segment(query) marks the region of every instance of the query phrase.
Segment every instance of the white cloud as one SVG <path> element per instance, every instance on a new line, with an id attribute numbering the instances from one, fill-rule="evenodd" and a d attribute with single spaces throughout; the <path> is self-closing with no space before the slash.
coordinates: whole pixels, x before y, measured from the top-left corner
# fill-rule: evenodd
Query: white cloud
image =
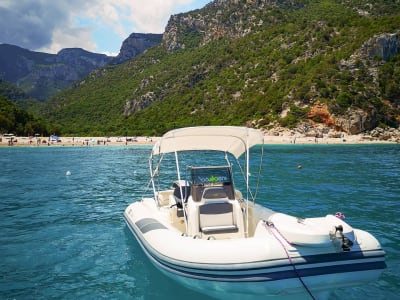
<path id="1" fill-rule="evenodd" d="M 139 32 L 150 33 L 162 33 L 164 30 L 170 16 L 177 8 L 183 5 L 186 5 L 194 1 L 186 0 L 167 0 L 139 1 L 133 1 L 125 0 L 127 6 L 129 6 L 131 13 L 129 17 L 130 21 L 134 24 L 136 24 L 135 30 Z"/>
<path id="2" fill-rule="evenodd" d="M 205 0 L 90 0 L 83 1 L 79 0 L 20 0 L 16 1 L 6 0 L 0 0 L 0 43 L 7 43 L 17 45 L 29 49 L 54 53 L 64 48 L 77 47 L 96 52 L 117 52 L 123 41 L 133 32 L 144 33 L 162 33 L 171 14 L 177 13 L 197 2 L 204 2 Z M 105 47 L 109 40 L 109 46 Z"/>
<path id="3" fill-rule="evenodd" d="M 95 52 L 96 50 L 96 44 L 92 37 L 92 28 L 56 28 L 52 33 L 52 44 L 48 47 L 43 47 L 39 49 L 39 51 L 49 53 L 56 53 L 64 48 L 82 48 L 88 51 Z"/>

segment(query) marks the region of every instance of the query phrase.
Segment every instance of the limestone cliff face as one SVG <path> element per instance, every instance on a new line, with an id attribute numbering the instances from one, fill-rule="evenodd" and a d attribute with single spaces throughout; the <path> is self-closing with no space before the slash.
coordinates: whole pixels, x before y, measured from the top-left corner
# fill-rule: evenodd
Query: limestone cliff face
<path id="1" fill-rule="evenodd" d="M 369 71 L 370 75 L 376 80 L 376 71 L 377 67 L 388 61 L 392 57 L 396 55 L 400 54 L 400 32 L 388 33 L 384 33 L 374 36 L 366 41 L 365 41 L 363 45 L 353 53 L 348 60 L 341 60 L 341 67 L 352 71 L 356 70 L 360 67 L 357 65 L 361 62 Z"/>
<path id="2" fill-rule="evenodd" d="M 372 79 L 372 85 L 369 90 L 364 91 L 372 98 L 373 97 L 379 98 L 381 96 L 379 91 L 378 80 L 378 67 L 385 63 L 392 57 L 400 54 L 400 32 L 393 33 L 385 33 L 374 36 L 366 41 L 348 60 L 341 61 L 341 70 L 345 69 L 354 74 L 359 70 L 360 64 L 367 70 L 369 75 Z M 344 115 L 336 117 L 336 125 L 339 129 L 352 134 L 357 134 L 375 128 L 377 125 L 377 113 L 374 109 L 364 110 L 350 108 Z"/>
<path id="3" fill-rule="evenodd" d="M 359 109 L 350 110 L 344 115 L 336 117 L 335 122 L 336 128 L 349 134 L 358 134 L 367 131 L 369 131 L 376 127 L 377 120 L 376 111 L 374 110 L 367 111 Z"/>
<path id="4" fill-rule="evenodd" d="M 125 39 L 121 47 L 118 55 L 112 60 L 111 64 L 120 64 L 142 53 L 146 50 L 152 47 L 161 43 L 162 38 L 162 34 L 151 34 L 133 33 L 126 39 Z"/>
<path id="5" fill-rule="evenodd" d="M 364 49 L 364 55 L 370 58 L 378 57 L 384 61 L 388 61 L 391 57 L 400 53 L 400 32 L 395 33 L 386 33 L 375 36 L 373 38 L 366 42 Z"/>
<path id="6" fill-rule="evenodd" d="M 186 48 L 184 35 L 188 33 L 195 32 L 201 36 L 200 46 L 206 44 L 213 40 L 224 37 L 233 39 L 243 37 L 252 32 L 267 22 L 271 24 L 275 22 L 274 18 L 267 20 L 257 17 L 257 12 L 261 10 L 271 10 L 277 7 L 284 7 L 290 10 L 296 10 L 303 6 L 298 1 L 280 0 L 248 0 L 244 1 L 234 0 L 216 0 L 206 5 L 203 9 L 193 11 L 188 13 L 172 15 L 166 27 L 163 37 L 163 42 L 167 51 L 173 51 Z"/>

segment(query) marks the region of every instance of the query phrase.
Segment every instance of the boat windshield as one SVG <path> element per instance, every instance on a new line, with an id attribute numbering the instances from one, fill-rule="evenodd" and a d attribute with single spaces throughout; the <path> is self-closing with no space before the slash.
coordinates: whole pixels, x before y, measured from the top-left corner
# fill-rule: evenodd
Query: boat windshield
<path id="1" fill-rule="evenodd" d="M 214 166 L 210 167 L 191 167 L 191 173 L 192 185 L 226 185 L 232 183 L 231 171 L 229 166 Z"/>

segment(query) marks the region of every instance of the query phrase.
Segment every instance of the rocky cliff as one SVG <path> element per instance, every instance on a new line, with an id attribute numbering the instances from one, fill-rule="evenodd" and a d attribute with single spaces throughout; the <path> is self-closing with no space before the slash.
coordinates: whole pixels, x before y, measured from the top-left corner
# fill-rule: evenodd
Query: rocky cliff
<path id="1" fill-rule="evenodd" d="M 267 19 L 258 15 L 260 11 L 266 12 L 271 11 L 277 8 L 284 8 L 288 11 L 296 10 L 304 6 L 299 1 L 281 0 L 248 0 L 244 1 L 234 0 L 229 1 L 223 0 L 215 0 L 206 5 L 203 9 L 183 14 L 179 14 L 171 16 L 165 30 L 163 37 L 163 42 L 167 51 L 173 51 L 187 48 L 185 41 L 185 37 L 188 32 L 196 33 L 200 37 L 198 45 L 204 45 L 214 40 L 221 38 L 227 38 L 238 39 L 260 29 L 264 26 L 272 26 L 279 21 L 277 17 L 272 15 Z"/>
<path id="2" fill-rule="evenodd" d="M 349 71 L 357 79 L 360 68 L 365 69 L 367 74 L 371 79 L 371 85 L 363 91 L 364 97 L 373 98 L 382 98 L 380 90 L 378 68 L 384 64 L 393 57 L 400 54 L 400 31 L 393 33 L 385 33 L 374 36 L 363 43 L 363 45 L 352 54 L 348 60 L 341 60 L 339 69 Z M 351 134 L 357 134 L 369 130 L 371 130 L 377 126 L 377 111 L 372 108 L 363 110 L 350 108 L 343 116 L 336 116 L 336 120 L 335 125 L 340 129 Z M 384 101 L 383 105 L 390 105 L 390 103 Z"/>
<path id="3" fill-rule="evenodd" d="M 119 53 L 111 62 L 113 64 L 120 64 L 142 53 L 146 50 L 152 47 L 161 43 L 162 38 L 162 34 L 152 34 L 132 33 L 128 38 L 124 40 Z"/>

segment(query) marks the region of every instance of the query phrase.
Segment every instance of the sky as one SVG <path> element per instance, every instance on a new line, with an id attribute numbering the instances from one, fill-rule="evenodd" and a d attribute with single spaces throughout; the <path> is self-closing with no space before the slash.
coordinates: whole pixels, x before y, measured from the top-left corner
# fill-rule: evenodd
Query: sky
<path id="1" fill-rule="evenodd" d="M 203 7 L 212 0 L 0 0 L 0 43 L 12 44 L 29 50 L 50 53 L 56 53 L 64 48 L 82 48 L 88 51 L 114 56 L 118 54 L 123 41 L 132 33 L 163 33 L 171 15 L 184 12 Z"/>

